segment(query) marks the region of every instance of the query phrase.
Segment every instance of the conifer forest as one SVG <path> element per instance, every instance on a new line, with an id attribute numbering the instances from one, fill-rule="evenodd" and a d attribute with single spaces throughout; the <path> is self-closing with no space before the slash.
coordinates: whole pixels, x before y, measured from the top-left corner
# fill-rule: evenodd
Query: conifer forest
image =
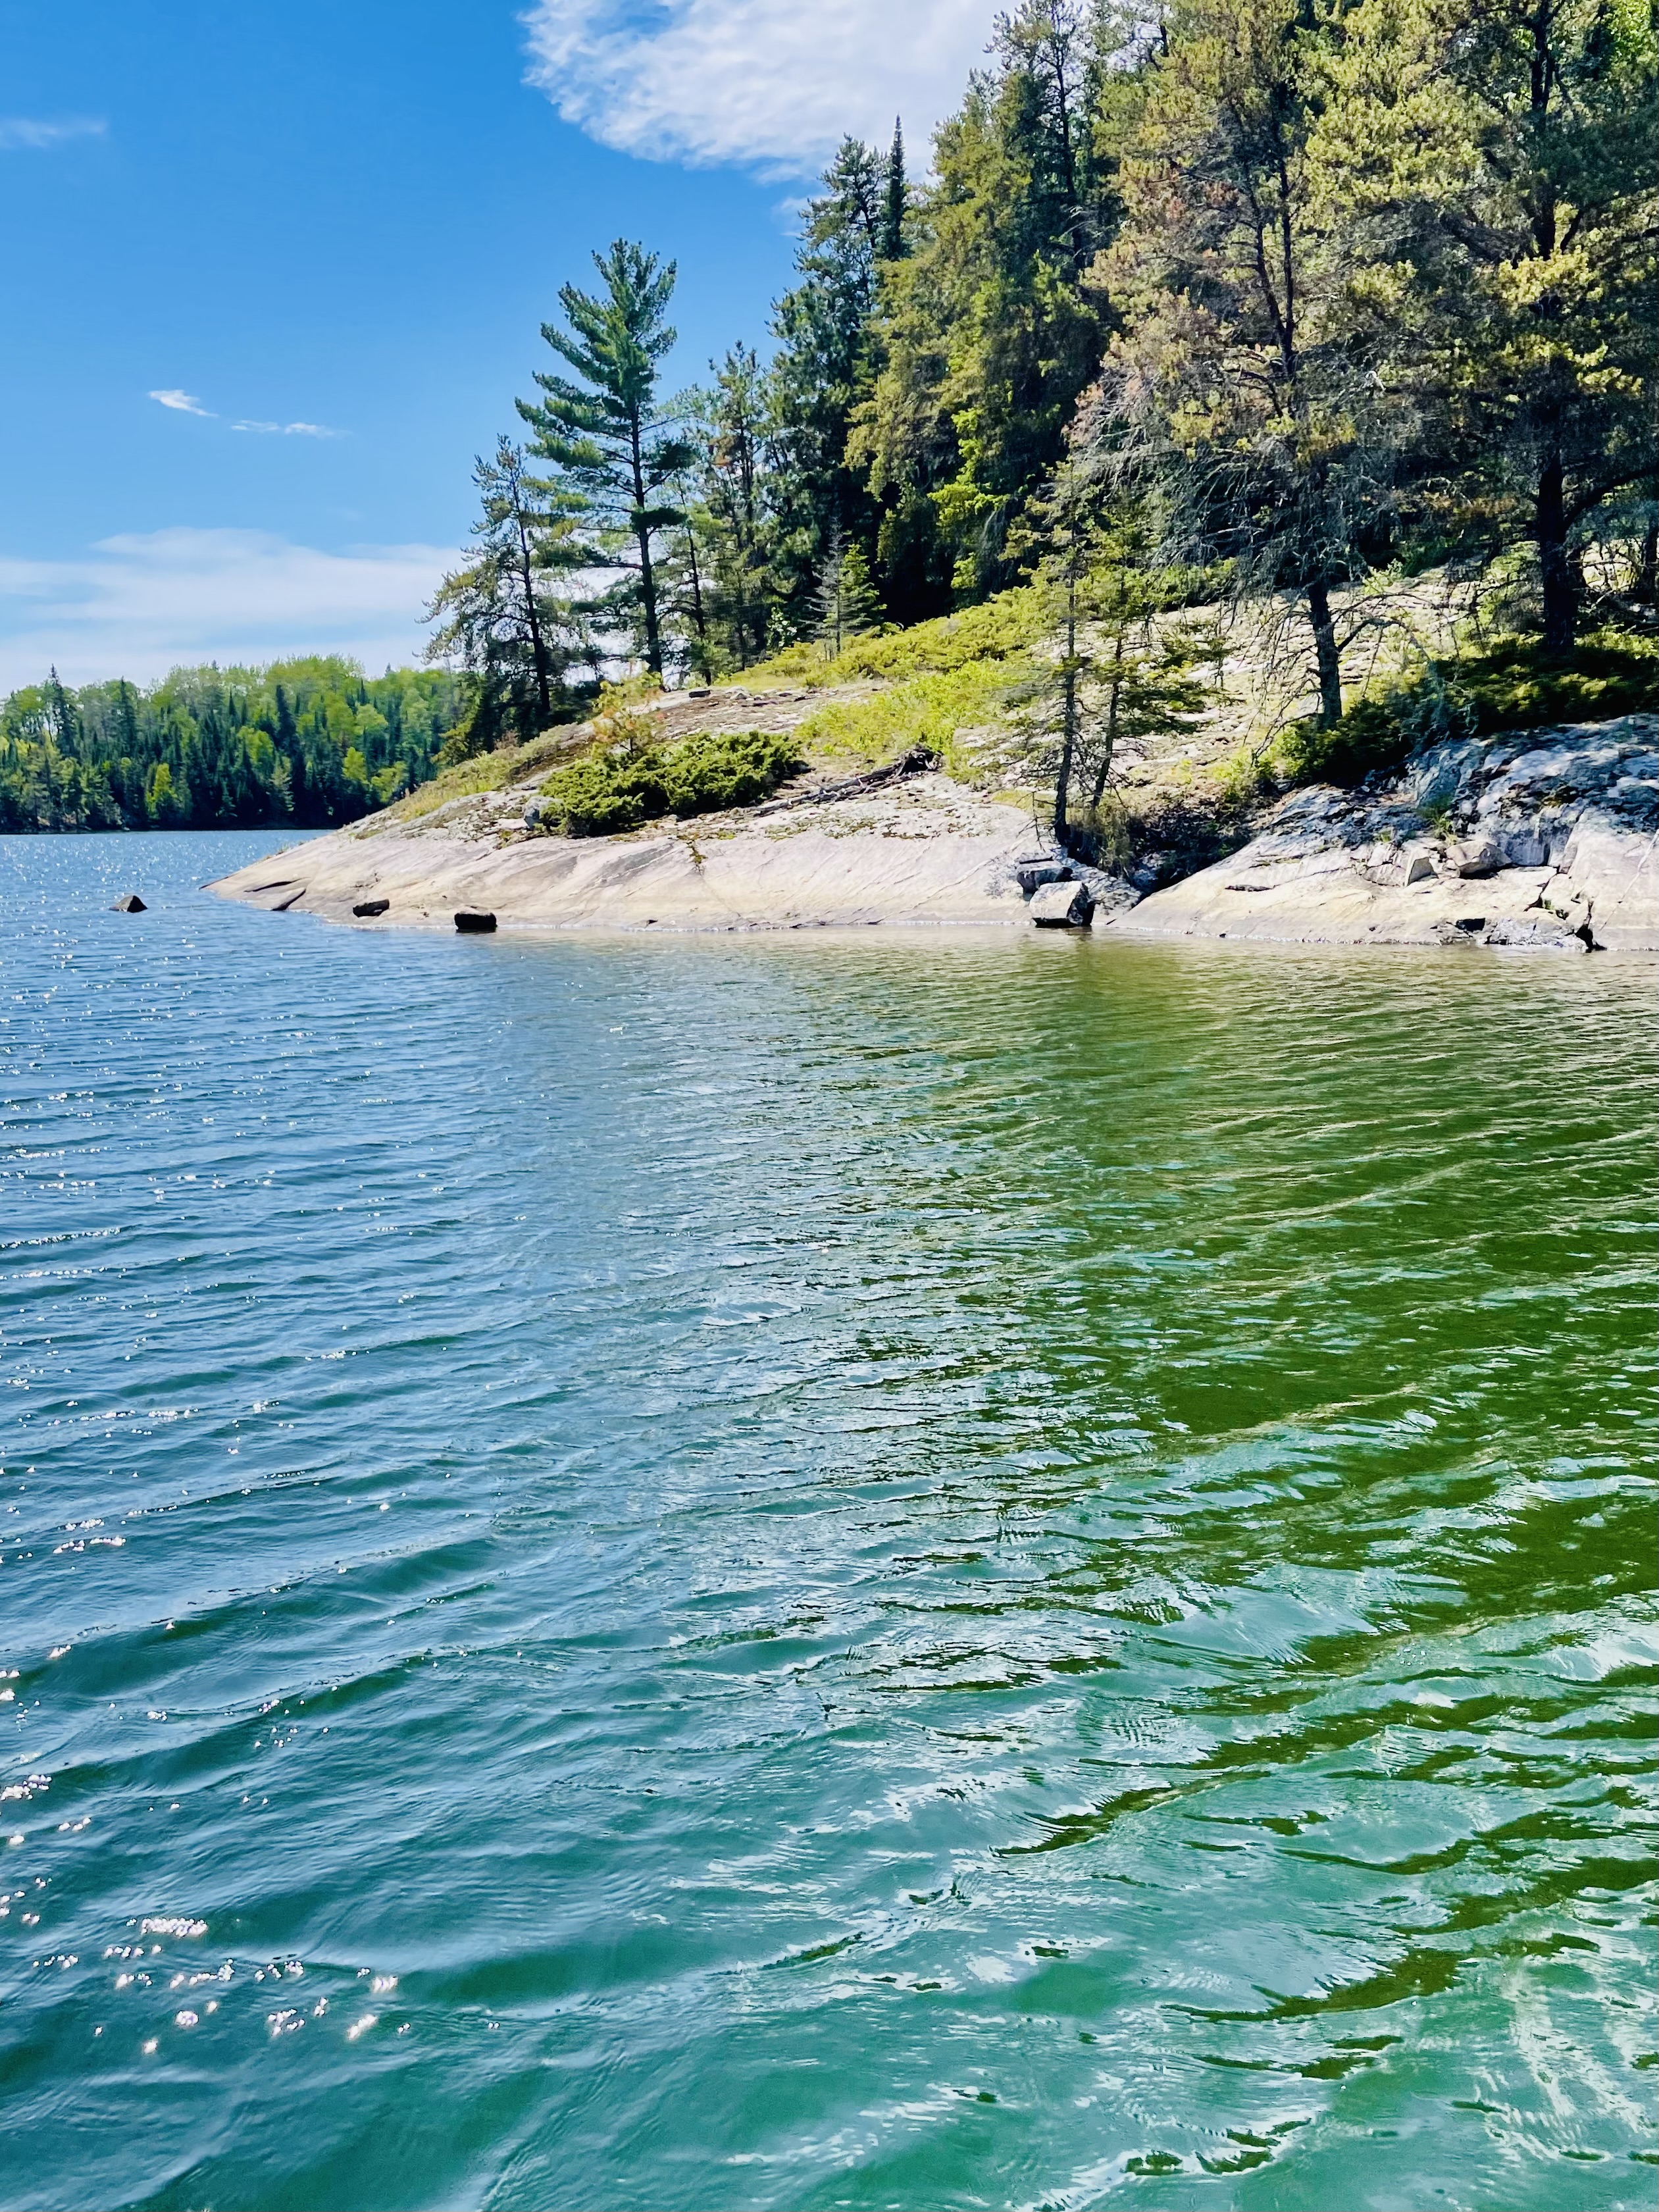
<path id="1" fill-rule="evenodd" d="M 388 801 L 435 768 L 584 714 L 605 679 L 718 682 L 800 642 L 910 626 L 1046 577 L 1064 607 L 1274 597 L 1299 625 L 1322 726 L 1347 709 L 1332 598 L 1371 578 L 1440 568 L 1491 581 L 1540 656 L 1565 665 L 1589 637 L 1652 630 L 1659 574 L 1659 451 L 1653 407 L 1659 308 L 1659 43 L 1651 0 L 1176 0 L 1149 10 L 1088 0 L 1030 0 L 997 20 L 986 56 L 922 163 L 908 161 L 901 125 L 881 147 L 847 138 L 801 213 L 793 283 L 772 307 L 769 351 L 735 343 L 690 390 L 668 385 L 677 270 L 645 245 L 619 239 L 557 297 L 539 370 L 495 449 L 477 458 L 474 537 L 431 607 L 433 668 L 369 679 L 342 663 L 181 672 L 146 692 L 117 682 L 71 694 L 51 679 L 0 708 L 0 828 L 341 822 Z"/>

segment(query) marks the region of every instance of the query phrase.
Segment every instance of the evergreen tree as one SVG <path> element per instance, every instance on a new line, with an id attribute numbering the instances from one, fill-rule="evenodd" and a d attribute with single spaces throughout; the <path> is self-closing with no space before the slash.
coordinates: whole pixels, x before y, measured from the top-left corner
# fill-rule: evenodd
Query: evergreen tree
<path id="1" fill-rule="evenodd" d="M 1427 417 L 1431 522 L 1442 535 L 1497 550 L 1523 538 L 1535 545 L 1546 646 L 1559 653 L 1572 645 L 1582 598 L 1579 546 L 1623 494 L 1659 494 L 1653 393 L 1659 362 L 1659 48 L 1650 9 L 1595 0 L 1359 0 L 1326 71 L 1323 120 L 1313 148 L 1322 191 L 1322 221 L 1349 263 L 1354 314 L 1393 389 Z"/>
<path id="2" fill-rule="evenodd" d="M 776 587 L 787 627 L 802 631 L 811 625 L 811 594 L 832 534 L 836 531 L 873 544 L 878 515 L 860 468 L 848 459 L 848 434 L 855 407 L 868 383 L 883 220 L 883 163 L 872 149 L 849 137 L 824 174 L 822 191 L 809 203 L 796 265 L 799 281 L 779 301 L 772 323 L 778 346 L 770 379 L 769 441 L 776 455 Z"/>
<path id="3" fill-rule="evenodd" d="M 1153 72 L 1143 120 L 1122 173 L 1127 227 L 1104 270 L 1127 326 L 1110 348 L 1105 385 L 1110 404 L 1093 416 L 1091 435 L 1116 444 L 1123 473 L 1147 487 L 1162 520 L 1163 557 L 1195 562 L 1231 562 L 1239 592 L 1297 594 L 1310 627 L 1322 720 L 1332 724 L 1342 713 L 1340 659 L 1331 592 L 1366 573 L 1371 556 L 1386 545 L 1405 423 L 1355 339 L 1345 243 L 1325 224 L 1310 146 L 1333 32 L 1322 20 L 1310 27 L 1301 0 L 1186 0 L 1169 53 Z"/>
<path id="4" fill-rule="evenodd" d="M 878 604 L 871 580 L 867 559 L 860 545 L 845 542 L 838 528 L 834 529 L 816 579 L 814 594 L 815 634 L 823 646 L 827 658 L 835 659 L 854 638 L 876 626 L 878 617 Z"/>
<path id="5" fill-rule="evenodd" d="M 677 424 L 662 411 L 659 396 L 660 363 L 678 337 L 665 319 L 678 271 L 635 244 L 618 239 L 604 256 L 593 255 L 603 290 L 592 295 L 565 284 L 558 295 L 569 328 L 544 323 L 541 335 L 581 381 L 555 373 L 536 372 L 543 398 L 516 404 L 534 433 L 533 451 L 553 465 L 561 494 L 590 521 L 589 535 L 573 549 L 587 565 L 623 569 L 625 579 L 606 594 L 597 610 L 610 625 L 637 629 L 646 666 L 659 678 L 665 664 L 656 568 L 660 532 L 682 520 L 680 512 L 663 493 L 692 458 Z"/>
<path id="6" fill-rule="evenodd" d="M 551 724 L 564 695 L 564 676 L 571 658 L 572 610 L 556 593 L 554 582 L 580 565 L 587 556 L 577 534 L 584 501 L 567 488 L 527 474 L 523 452 L 503 435 L 493 456 L 477 459 L 474 473 L 482 510 L 472 532 L 479 548 L 473 562 L 445 577 L 427 615 L 438 626 L 427 650 L 429 659 L 456 658 L 477 680 L 474 726 L 480 736 L 486 721 L 492 737 L 508 728 L 525 738 Z"/>
<path id="7" fill-rule="evenodd" d="M 729 659 L 742 668 L 764 655 L 769 640 L 773 528 L 767 500 L 769 382 L 754 349 L 737 345 L 714 365 L 714 386 L 699 398 L 698 441 L 702 465 L 702 490 L 713 566 L 714 617 Z"/>
<path id="8" fill-rule="evenodd" d="M 896 118 L 893 137 L 884 171 L 883 219 L 878 258 L 884 262 L 902 259 L 907 250 L 906 228 L 908 203 L 901 118 Z"/>
<path id="9" fill-rule="evenodd" d="M 908 617 L 937 611 L 951 592 L 975 598 L 1013 580 L 1009 535 L 1023 507 L 1059 461 L 1076 400 L 1096 376 L 1109 325 L 1106 301 L 1087 272 L 1116 223 L 1115 152 L 1103 88 L 1122 56 L 1112 21 L 1079 0 L 1026 0 L 1015 15 L 999 18 L 990 70 L 975 74 L 962 106 L 936 134 L 934 183 L 917 198 L 908 256 L 884 266 L 868 388 L 858 413 L 848 451 L 882 508 L 876 562 L 889 608 Z"/>

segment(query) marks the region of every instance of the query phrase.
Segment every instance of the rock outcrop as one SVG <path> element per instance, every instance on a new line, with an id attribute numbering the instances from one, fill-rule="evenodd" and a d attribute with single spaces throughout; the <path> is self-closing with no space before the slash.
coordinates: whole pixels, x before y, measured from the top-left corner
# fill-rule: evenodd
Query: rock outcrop
<path id="1" fill-rule="evenodd" d="M 1659 951 L 1659 718 L 1644 714 L 1603 724 L 1572 726 L 1443 744 L 1416 758 L 1397 775 L 1356 793 L 1319 786 L 1292 792 L 1272 808 L 1242 851 L 1143 901 L 1115 925 L 1132 933 L 1304 943 L 1483 945 L 1496 949 Z"/>
<path id="2" fill-rule="evenodd" d="M 453 927 L 457 909 L 493 911 L 501 929 L 572 927 L 717 931 L 890 924 L 1018 925 L 1026 914 L 1012 863 L 1033 848 L 1030 811 L 981 797 L 935 772 L 920 772 L 826 793 L 791 793 L 793 805 L 656 824 L 629 836 L 575 839 L 525 832 L 535 787 L 466 798 L 412 821 L 382 816 L 285 851 L 214 884 L 219 895 L 365 927 Z"/>

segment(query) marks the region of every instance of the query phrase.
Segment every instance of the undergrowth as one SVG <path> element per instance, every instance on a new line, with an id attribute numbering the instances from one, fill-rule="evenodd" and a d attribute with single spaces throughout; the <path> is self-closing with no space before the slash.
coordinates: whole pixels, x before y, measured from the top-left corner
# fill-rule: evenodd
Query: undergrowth
<path id="1" fill-rule="evenodd" d="M 1293 725 L 1279 741 L 1275 763 L 1294 781 L 1322 781 L 1357 785 L 1369 774 L 1398 768 L 1410 757 L 1437 744 L 1556 723 L 1607 720 L 1631 712 L 1659 710 L 1659 639 L 1607 629 L 1585 635 L 1566 659 L 1549 657 L 1537 637 L 1500 637 L 1482 651 L 1429 663 L 1413 678 L 1370 687 L 1328 729 L 1311 720 Z"/>
<path id="2" fill-rule="evenodd" d="M 686 817 L 754 804 L 770 794 L 800 763 L 794 735 L 757 732 L 697 734 L 665 745 L 654 741 L 642 717 L 617 714 L 609 718 L 613 740 L 550 775 L 541 787 L 544 830 L 576 837 L 624 832 L 666 816 Z"/>
<path id="3" fill-rule="evenodd" d="M 1046 635 L 1042 596 L 1035 588 L 1022 586 L 1006 591 L 983 604 L 902 630 L 874 632 L 855 638 L 831 659 L 821 645 L 805 641 L 787 647 L 772 658 L 727 680 L 746 687 L 792 686 L 816 689 L 864 679 L 901 681 L 927 674 L 946 674 L 978 662 L 1000 662 L 1026 652 Z"/>
<path id="4" fill-rule="evenodd" d="M 971 766 L 957 740 L 966 733 L 994 721 L 1024 663 L 1005 659 L 967 663 L 948 672 L 922 673 L 867 697 L 826 703 L 804 720 L 797 733 L 799 740 L 820 754 L 848 756 L 868 763 L 886 759 L 921 746 L 938 755 L 948 770 L 964 774 Z"/>

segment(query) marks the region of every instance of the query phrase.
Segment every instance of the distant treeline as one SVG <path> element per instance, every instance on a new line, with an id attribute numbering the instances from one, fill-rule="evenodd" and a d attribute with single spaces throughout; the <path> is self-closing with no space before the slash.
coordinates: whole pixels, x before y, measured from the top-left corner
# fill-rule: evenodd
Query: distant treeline
<path id="1" fill-rule="evenodd" d="M 337 825 L 360 817 L 432 775 L 438 748 L 461 712 L 460 683 L 448 670 L 397 671 L 368 679 L 356 663 L 335 657 L 308 657 L 252 668 L 184 667 L 145 690 L 119 679 L 70 691 L 56 678 L 12 694 L 0 707 L 0 831 Z"/>

